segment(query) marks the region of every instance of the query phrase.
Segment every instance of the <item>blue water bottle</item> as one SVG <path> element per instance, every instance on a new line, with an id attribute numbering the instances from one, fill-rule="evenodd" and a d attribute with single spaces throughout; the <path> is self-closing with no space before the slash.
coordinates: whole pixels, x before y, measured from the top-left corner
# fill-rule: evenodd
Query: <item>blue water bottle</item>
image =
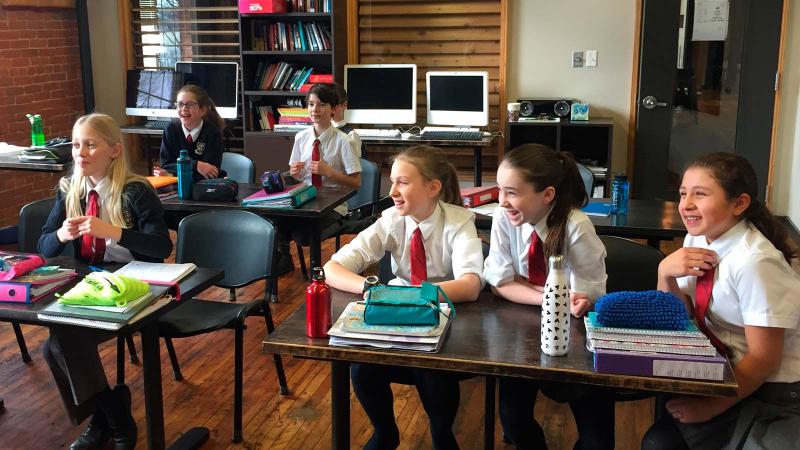
<path id="1" fill-rule="evenodd" d="M 617 214 L 627 214 L 628 210 L 629 190 L 629 183 L 626 175 L 617 175 L 613 177 L 612 186 L 612 213 Z"/>
<path id="2" fill-rule="evenodd" d="M 178 194 L 179 199 L 190 200 L 191 198 L 192 187 L 193 183 L 192 162 L 188 155 L 188 150 L 182 149 L 184 150 L 180 150 L 180 155 L 177 161 Z"/>

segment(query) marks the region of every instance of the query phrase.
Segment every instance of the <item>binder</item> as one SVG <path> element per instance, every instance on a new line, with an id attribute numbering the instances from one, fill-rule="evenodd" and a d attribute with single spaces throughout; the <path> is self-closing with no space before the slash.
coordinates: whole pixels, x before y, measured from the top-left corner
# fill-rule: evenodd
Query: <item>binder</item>
<path id="1" fill-rule="evenodd" d="M 312 186 L 303 183 L 299 183 L 287 187 L 282 191 L 270 194 L 267 194 L 265 190 L 260 190 L 242 200 L 242 205 L 247 205 L 260 202 L 277 200 L 290 197 Z"/>
<path id="2" fill-rule="evenodd" d="M 0 301 L 22 303 L 32 303 L 46 296 L 61 287 L 69 283 L 75 278 L 76 274 L 73 271 L 57 279 L 52 279 L 41 282 L 0 281 Z"/>
<path id="3" fill-rule="evenodd" d="M 652 353 L 635 352 L 612 350 L 596 349 L 594 353 L 594 368 L 596 372 L 627 375 L 652 376 L 720 381 L 724 380 L 724 370 L 727 363 L 726 359 L 718 354 L 714 356 L 698 356 Z"/>
<path id="4" fill-rule="evenodd" d="M 308 186 L 292 195 L 277 199 L 252 203 L 248 203 L 247 206 L 256 208 L 277 209 L 292 209 L 300 206 L 315 198 L 317 192 L 315 187 L 309 185 L 305 185 Z"/>
<path id="5" fill-rule="evenodd" d="M 469 208 L 497 201 L 499 197 L 499 190 L 498 186 L 480 186 L 482 187 L 464 188 L 460 190 L 464 207 Z"/>

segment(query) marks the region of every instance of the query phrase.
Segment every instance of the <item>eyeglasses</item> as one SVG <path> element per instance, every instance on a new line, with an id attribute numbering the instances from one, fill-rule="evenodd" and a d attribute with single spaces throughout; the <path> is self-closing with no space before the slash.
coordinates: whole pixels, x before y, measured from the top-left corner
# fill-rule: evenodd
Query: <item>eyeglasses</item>
<path id="1" fill-rule="evenodd" d="M 187 103 L 180 102 L 176 102 L 174 105 L 176 109 L 180 110 L 185 108 L 191 110 L 195 109 L 199 107 L 199 104 L 195 102 L 185 102 Z"/>

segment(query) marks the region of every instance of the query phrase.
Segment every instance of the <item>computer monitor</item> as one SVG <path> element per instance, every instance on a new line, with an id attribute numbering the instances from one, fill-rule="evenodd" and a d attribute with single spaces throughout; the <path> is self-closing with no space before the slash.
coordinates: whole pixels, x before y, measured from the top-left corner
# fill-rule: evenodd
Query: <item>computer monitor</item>
<path id="1" fill-rule="evenodd" d="M 234 62 L 176 62 L 175 72 L 182 76 L 185 84 L 196 84 L 206 90 L 216 106 L 217 110 L 222 118 L 235 119 L 238 115 L 238 63 Z"/>
<path id="2" fill-rule="evenodd" d="M 127 70 L 126 114 L 130 116 L 157 117 L 177 117 L 177 112 L 173 106 L 177 91 L 183 84 L 181 77 L 172 70 Z"/>
<path id="3" fill-rule="evenodd" d="M 488 122 L 488 72 L 475 71 L 441 72 L 432 71 L 426 73 L 427 103 L 427 123 L 433 125 L 476 126 L 486 126 Z"/>
<path id="4" fill-rule="evenodd" d="M 417 122 L 416 113 L 417 102 L 416 81 L 417 68 L 415 64 L 366 64 L 362 65 L 345 65 L 345 73 L 344 80 L 348 98 L 348 108 L 346 112 L 346 119 L 349 123 L 358 124 L 376 124 L 380 125 L 399 124 L 413 124 Z"/>

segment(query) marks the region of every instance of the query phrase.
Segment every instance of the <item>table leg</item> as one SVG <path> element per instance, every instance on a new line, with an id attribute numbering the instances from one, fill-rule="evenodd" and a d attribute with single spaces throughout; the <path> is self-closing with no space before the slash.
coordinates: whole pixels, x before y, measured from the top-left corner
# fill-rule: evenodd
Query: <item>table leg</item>
<path id="1" fill-rule="evenodd" d="M 482 149 L 479 145 L 474 148 L 474 186 L 478 187 L 482 185 Z"/>
<path id="2" fill-rule="evenodd" d="M 495 410 L 496 400 L 496 376 L 485 375 L 485 400 L 484 423 L 484 450 L 494 450 L 494 440 L 495 418 L 496 414 Z"/>
<path id="3" fill-rule="evenodd" d="M 332 361 L 331 387 L 332 397 L 332 448 L 335 450 L 345 450 L 350 448 L 350 410 L 349 363 L 344 361 Z"/>
<path id="4" fill-rule="evenodd" d="M 660 250 L 660 246 L 661 240 L 657 238 L 648 238 L 647 241 L 647 245 Z"/>
<path id="5" fill-rule="evenodd" d="M 320 234 L 321 232 L 318 220 L 314 220 L 310 228 L 309 239 L 310 261 L 309 273 L 311 274 L 314 267 L 322 267 L 321 258 L 321 247 Z"/>

